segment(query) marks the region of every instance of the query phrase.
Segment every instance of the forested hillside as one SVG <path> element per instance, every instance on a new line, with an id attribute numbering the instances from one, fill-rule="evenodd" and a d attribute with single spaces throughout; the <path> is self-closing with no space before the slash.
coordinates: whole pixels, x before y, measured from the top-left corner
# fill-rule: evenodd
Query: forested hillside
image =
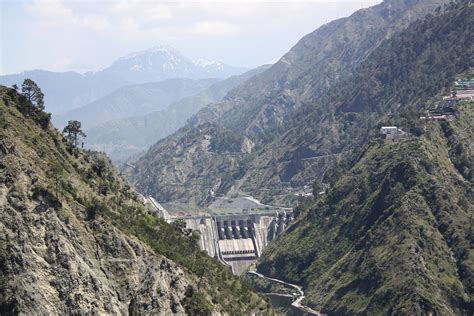
<path id="1" fill-rule="evenodd" d="M 455 81 L 455 74 L 468 70 L 473 63 L 474 48 L 472 44 L 472 34 L 474 30 L 473 8 L 465 5 L 464 9 L 453 9 L 446 13 L 430 15 L 425 19 L 415 22 L 404 31 L 383 43 L 345 79 L 340 81 L 327 91 L 325 95 L 311 99 L 291 116 L 279 130 L 282 135 L 265 147 L 250 164 L 251 175 L 243 186 L 244 190 L 263 197 L 259 190 L 263 186 L 278 188 L 280 182 L 288 182 L 297 187 L 322 179 L 326 170 L 332 165 L 334 161 L 367 141 L 379 121 L 392 114 L 397 113 L 406 117 L 410 121 L 417 117 L 417 111 L 423 107 L 426 99 L 442 93 Z M 277 189 L 268 193 L 268 198 L 285 192 Z M 416 105 L 414 113 L 409 105 Z M 407 122 L 404 127 L 411 128 Z"/>
<path id="2" fill-rule="evenodd" d="M 267 248 L 258 265 L 259 272 L 304 285 L 308 304 L 328 314 L 433 314 L 437 315 L 470 314 L 474 309 L 474 198 L 472 172 L 473 168 L 474 102 L 466 102 L 458 107 L 458 118 L 452 121 L 418 123 L 422 136 L 396 140 L 372 139 L 344 169 L 344 174 L 327 193 L 303 208 L 295 223 L 278 239 Z"/>
<path id="3" fill-rule="evenodd" d="M 424 92 L 417 89 L 424 87 L 416 82 L 417 66 L 423 64 L 423 77 L 428 70 L 426 55 L 432 49 L 426 46 L 429 34 L 425 34 L 417 40 L 420 25 L 414 25 L 400 35 L 401 30 L 411 22 L 434 10 L 439 1 L 386 1 L 379 5 L 357 12 L 350 17 L 329 23 L 304 38 L 273 67 L 230 92 L 223 103 L 212 105 L 202 110 L 190 120 L 188 126 L 169 138 L 171 142 L 185 135 L 200 135 L 192 131 L 204 122 L 214 122 L 248 139 L 252 151 L 239 160 L 240 175 L 238 189 L 263 200 L 284 203 L 289 192 L 286 188 L 299 189 L 321 179 L 325 172 L 334 162 L 366 138 L 373 125 L 385 114 L 385 110 L 403 105 L 397 96 L 404 95 L 403 101 L 414 99 L 411 94 L 406 95 L 402 87 L 415 86 L 420 94 L 436 93 L 434 87 Z M 234 183 L 234 179 L 229 183 L 217 174 L 207 174 L 205 170 L 213 170 L 217 166 L 205 166 L 197 170 L 190 170 L 178 163 L 175 168 L 176 177 L 180 179 L 174 187 L 165 186 L 159 180 L 165 172 L 169 172 L 168 165 L 174 165 L 173 154 L 165 142 L 160 142 L 151 148 L 147 154 L 137 162 L 130 177 L 141 191 L 154 196 L 165 203 L 175 196 L 173 190 L 185 188 L 188 194 L 180 196 L 181 202 L 208 201 L 210 189 L 219 194 L 225 194 Z M 451 67 L 450 72 L 454 74 L 466 66 L 466 58 L 469 54 L 469 41 L 465 40 L 472 25 L 464 15 L 465 26 L 458 24 L 448 31 L 450 26 L 443 22 L 433 37 L 433 50 L 444 46 L 442 60 L 434 59 L 442 68 L 433 67 L 429 84 L 437 88 L 447 84 L 453 75 L 444 75 L 444 69 Z M 397 68 L 400 64 L 392 58 L 401 52 L 389 49 L 395 42 L 409 53 L 400 56 L 408 65 L 416 68 Z M 399 90 L 382 89 L 400 75 L 397 71 L 405 73 L 409 74 L 393 86 Z M 184 151 L 189 156 L 195 152 L 192 146 L 180 149 L 180 156 Z M 442 31 L 459 33 L 463 37 L 460 41 L 454 36 L 443 35 Z M 443 65 L 451 58 L 463 60 Z M 220 171 L 225 174 L 233 172 L 224 168 Z M 191 183 L 190 178 L 199 179 Z"/>
<path id="4" fill-rule="evenodd" d="M 439 6 L 449 1 L 437 0 L 390 0 L 366 9 L 361 9 L 348 17 L 330 22 L 304 37 L 272 67 L 267 71 L 231 91 L 224 102 L 209 107 L 195 116 L 195 124 L 214 119 L 225 126 L 250 137 L 255 143 L 266 143 L 280 135 L 275 133 L 275 127 L 284 126 L 293 111 L 317 97 L 326 95 L 328 89 L 351 73 L 356 67 L 370 57 L 371 53 L 385 40 L 400 32 L 412 22 L 435 10 Z"/>
<path id="5" fill-rule="evenodd" d="M 83 152 L 65 139 L 49 122 L 50 115 L 42 111 L 42 102 L 31 103 L 26 96 L 13 89 L 0 86 L 0 306 L 0 314 L 168 314 L 172 313 L 202 315 L 214 312 L 231 314 L 270 313 L 267 302 L 234 276 L 220 263 L 199 250 L 196 235 L 177 225 L 169 225 L 147 210 L 137 193 L 121 179 L 106 156 L 93 152 Z"/>
<path id="6" fill-rule="evenodd" d="M 299 215 L 295 223 L 266 250 L 258 265 L 259 272 L 304 285 L 308 305 L 329 314 L 470 314 L 474 308 L 474 242 L 473 235 L 474 201 L 472 172 L 473 168 L 474 102 L 468 101 L 456 105 L 456 117 L 449 121 L 425 121 L 418 118 L 451 89 L 456 75 L 472 77 L 473 47 L 472 43 L 474 8 L 467 0 L 450 6 L 446 12 L 428 16 L 385 43 L 347 79 L 329 91 L 328 96 L 314 101 L 326 105 L 319 117 L 328 112 L 328 128 L 321 124 L 321 130 L 306 129 L 306 138 L 318 135 L 310 141 L 322 147 L 326 142 L 340 146 L 337 150 L 352 149 L 339 164 L 329 170 L 324 180 L 332 185 L 327 192 L 298 210 Z M 408 134 L 396 141 L 379 139 L 377 126 L 386 124 L 402 127 Z M 302 109 L 286 139 L 297 143 L 297 124 L 313 122 L 318 116 L 309 109 Z"/>

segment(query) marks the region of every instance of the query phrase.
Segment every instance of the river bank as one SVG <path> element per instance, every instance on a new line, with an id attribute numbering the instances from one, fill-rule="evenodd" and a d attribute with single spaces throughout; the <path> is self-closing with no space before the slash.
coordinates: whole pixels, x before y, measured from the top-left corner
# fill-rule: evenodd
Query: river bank
<path id="1" fill-rule="evenodd" d="M 247 273 L 250 277 L 255 276 L 271 283 L 275 283 L 279 285 L 277 290 L 270 293 L 265 293 L 265 289 L 260 287 L 260 289 L 265 296 L 269 297 L 273 307 L 283 309 L 291 315 L 309 315 L 322 316 L 322 314 L 303 304 L 302 303 L 305 297 L 304 291 L 303 291 L 301 286 L 293 284 L 277 279 L 267 277 L 255 271 L 248 271 Z M 275 288 L 273 286 L 265 288 L 268 290 Z"/>

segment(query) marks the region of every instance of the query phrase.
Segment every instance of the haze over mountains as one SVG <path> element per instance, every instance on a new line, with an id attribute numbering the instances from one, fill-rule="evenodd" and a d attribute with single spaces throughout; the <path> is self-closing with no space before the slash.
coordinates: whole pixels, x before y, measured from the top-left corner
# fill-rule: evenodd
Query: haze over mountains
<path id="1" fill-rule="evenodd" d="M 152 105 L 155 111 L 146 114 L 142 111 L 141 115 L 132 116 L 121 119 L 111 120 L 95 126 L 87 130 L 87 146 L 95 150 L 105 151 L 115 162 L 120 163 L 147 149 L 158 140 L 163 138 L 173 133 L 183 126 L 190 117 L 203 107 L 211 103 L 222 101 L 229 91 L 251 77 L 267 69 L 270 66 L 262 66 L 255 69 L 236 76 L 232 76 L 224 80 L 216 82 L 205 89 L 191 96 L 185 97 L 164 107 L 160 110 L 156 105 Z M 118 103 L 108 99 L 112 96 L 102 98 L 104 105 L 101 109 L 106 108 L 105 101 L 112 105 Z M 152 94 L 152 98 L 147 101 L 150 103 L 161 103 L 164 101 L 155 97 L 157 96 Z M 131 109 L 135 109 L 136 105 L 136 98 L 130 98 L 135 104 L 129 104 Z M 76 110 L 80 116 L 85 107 Z M 71 114 L 70 117 L 78 117 Z M 176 80 L 185 80 L 183 79 L 173 79 Z M 101 105 L 99 101 L 95 101 Z"/>
<path id="2" fill-rule="evenodd" d="M 160 47 L 123 57 L 102 71 L 71 77 L 106 81 L 95 88 L 116 87 L 82 106 L 55 115 L 63 121 L 76 118 L 82 120 L 90 147 L 107 151 L 121 165 L 119 173 L 105 154 L 78 147 L 75 130 L 59 134 L 38 102 L 28 92 L 0 86 L 0 313 L 53 314 L 107 314 L 272 315 L 276 311 L 290 315 L 312 309 L 328 315 L 473 315 L 474 305 L 474 6 L 472 0 L 388 0 L 326 24 L 301 39 L 277 63 L 248 71 L 205 61 L 191 61 L 170 48 Z M 235 263 L 257 271 L 245 280 L 230 274 Z M 56 98 L 82 98 L 94 88 L 90 80 L 80 94 L 57 94 Z M 65 74 L 51 74 L 50 89 L 65 86 L 53 82 Z M 266 246 L 256 246 L 261 238 Z"/>
<path id="3" fill-rule="evenodd" d="M 367 9 L 360 10 L 349 17 L 331 22 L 304 37 L 284 56 L 268 70 L 252 78 L 230 92 L 223 102 L 206 107 L 191 118 L 189 124 L 177 133 L 151 147 L 147 154 L 137 162 L 132 178 L 141 191 L 154 196 L 164 202 L 178 199 L 186 203 L 206 204 L 212 198 L 211 191 L 218 195 L 225 194 L 236 182 L 235 176 L 239 177 L 238 186 L 244 192 L 268 201 L 281 202 L 288 194 L 288 187 L 298 190 L 320 179 L 324 173 L 338 158 L 339 154 L 349 149 L 367 136 L 348 136 L 354 132 L 340 129 L 351 127 L 369 132 L 368 124 L 374 124 L 376 114 L 363 114 L 362 108 L 343 111 L 337 109 L 340 105 L 350 100 L 360 103 L 363 91 L 376 87 L 380 83 L 358 82 L 360 91 L 345 95 L 343 86 L 333 87 L 369 58 L 382 43 L 414 21 L 429 12 L 433 12 L 440 2 L 436 0 L 404 1 L 387 1 Z M 205 136 L 202 132 L 201 124 L 208 130 L 210 122 L 222 132 L 210 133 L 231 138 L 210 140 L 217 143 L 239 144 L 242 138 L 249 144 L 250 152 L 229 150 L 224 147 L 217 153 L 209 149 L 197 150 Z M 209 164 L 202 162 L 203 157 L 209 155 Z M 237 160 L 232 164 L 222 164 L 228 159 Z M 178 184 L 172 187 L 166 186 L 167 181 Z M 167 142 L 188 145 L 168 146 Z M 399 102 L 395 97 L 392 101 L 393 107 Z M 348 116 L 352 120 L 351 124 L 345 123 Z M 215 173 L 208 170 L 220 170 Z M 222 159 L 214 158 L 222 155 Z"/>
<path id="4" fill-rule="evenodd" d="M 68 111 L 88 104 L 110 93 L 119 88 L 127 85 L 154 82 L 175 78 L 201 79 L 208 78 L 224 78 L 244 72 L 244 68 L 233 67 L 219 62 L 199 60 L 194 61 L 182 55 L 176 50 L 170 47 L 158 46 L 147 50 L 134 53 L 119 59 L 103 70 L 81 74 L 74 72 L 53 72 L 45 70 L 32 70 L 17 74 L 0 76 L 0 84 L 8 86 L 15 84 L 20 85 L 25 78 L 30 78 L 40 85 L 45 94 L 46 109 L 55 115 L 63 114 Z"/>
<path id="5" fill-rule="evenodd" d="M 218 79 L 200 79 L 196 80 L 183 78 L 176 78 L 157 82 L 153 82 L 134 85 L 129 85 L 119 88 L 111 93 L 91 103 L 57 116 L 53 120 L 55 124 L 59 127 L 65 126 L 68 120 L 73 119 L 83 122 L 83 126 L 86 130 L 108 121 L 134 116 L 144 115 L 154 111 L 164 110 L 172 103 L 189 96 L 199 93 L 220 80 Z"/>

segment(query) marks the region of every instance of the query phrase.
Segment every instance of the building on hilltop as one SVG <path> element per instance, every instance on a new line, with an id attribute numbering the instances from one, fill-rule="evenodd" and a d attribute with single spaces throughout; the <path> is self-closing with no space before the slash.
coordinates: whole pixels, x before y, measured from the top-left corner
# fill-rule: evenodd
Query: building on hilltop
<path id="1" fill-rule="evenodd" d="M 408 134 L 401 129 L 395 126 L 382 126 L 380 129 L 380 133 L 384 138 L 389 139 L 395 140 L 399 138 L 408 136 Z"/>
<path id="2" fill-rule="evenodd" d="M 381 135 L 385 135 L 387 138 L 390 137 L 395 137 L 398 133 L 398 128 L 395 126 L 382 126 L 380 129 L 380 133 Z"/>

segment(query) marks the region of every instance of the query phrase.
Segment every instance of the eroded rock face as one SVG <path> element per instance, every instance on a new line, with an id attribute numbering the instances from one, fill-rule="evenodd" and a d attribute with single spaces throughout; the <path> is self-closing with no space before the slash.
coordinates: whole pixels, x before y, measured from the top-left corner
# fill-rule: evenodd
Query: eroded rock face
<path id="1" fill-rule="evenodd" d="M 223 194 L 229 190 L 232 180 L 242 176 L 242 158 L 252 152 L 254 144 L 250 139 L 239 136 L 230 131 L 215 124 L 203 124 L 196 129 L 188 130 L 184 129 L 172 137 L 153 146 L 146 155 L 146 159 L 140 160 L 129 176 L 133 179 L 138 190 L 145 194 L 153 196 L 163 202 L 177 201 L 199 205 L 207 205 L 216 195 Z M 161 174 L 157 178 L 155 174 Z"/>
<path id="2" fill-rule="evenodd" d="M 14 312 L 29 314 L 95 314 L 186 313 L 182 303 L 188 289 L 195 284 L 193 277 L 183 271 L 181 267 L 164 257 L 158 255 L 138 240 L 125 234 L 100 216 L 92 220 L 88 220 L 83 206 L 75 200 L 58 198 L 53 194 L 38 193 L 37 178 L 42 177 L 28 158 L 13 151 L 8 151 L 0 156 L 1 174 L 4 181 L 0 185 L 0 314 Z"/>
<path id="3" fill-rule="evenodd" d="M 206 315 L 214 313 L 251 314 L 257 311 L 267 311 L 271 308 L 261 297 L 240 285 L 239 280 L 217 261 L 200 252 L 193 236 L 186 236 L 148 211 L 139 196 L 118 174 L 106 156 L 100 153 L 73 149 L 53 127 L 37 122 L 46 114 L 40 111 L 26 112 L 21 96 L 15 90 L 0 86 L 0 202 L 0 315 L 21 314 L 45 315 L 94 314 L 156 314 L 185 314 Z M 197 274 L 198 267 L 205 267 L 207 273 Z M 238 285 L 229 289 L 229 280 Z"/>
<path id="4" fill-rule="evenodd" d="M 42 202 L 27 200 L 19 208 L 19 203 L 8 203 L 8 197 L 22 195 L 3 185 L 1 189 L 0 228 L 2 239 L 2 252 L 1 261 L 2 279 L 6 280 L 8 292 L 3 294 L 5 304 L 27 314 L 48 314 L 91 313 L 95 314 L 158 313 L 185 313 L 182 302 L 187 287 L 193 285 L 181 268 L 166 258 L 157 256 L 138 241 L 127 236 L 108 223 L 100 219 L 88 222 L 76 217 L 61 219 L 58 210 Z"/>

